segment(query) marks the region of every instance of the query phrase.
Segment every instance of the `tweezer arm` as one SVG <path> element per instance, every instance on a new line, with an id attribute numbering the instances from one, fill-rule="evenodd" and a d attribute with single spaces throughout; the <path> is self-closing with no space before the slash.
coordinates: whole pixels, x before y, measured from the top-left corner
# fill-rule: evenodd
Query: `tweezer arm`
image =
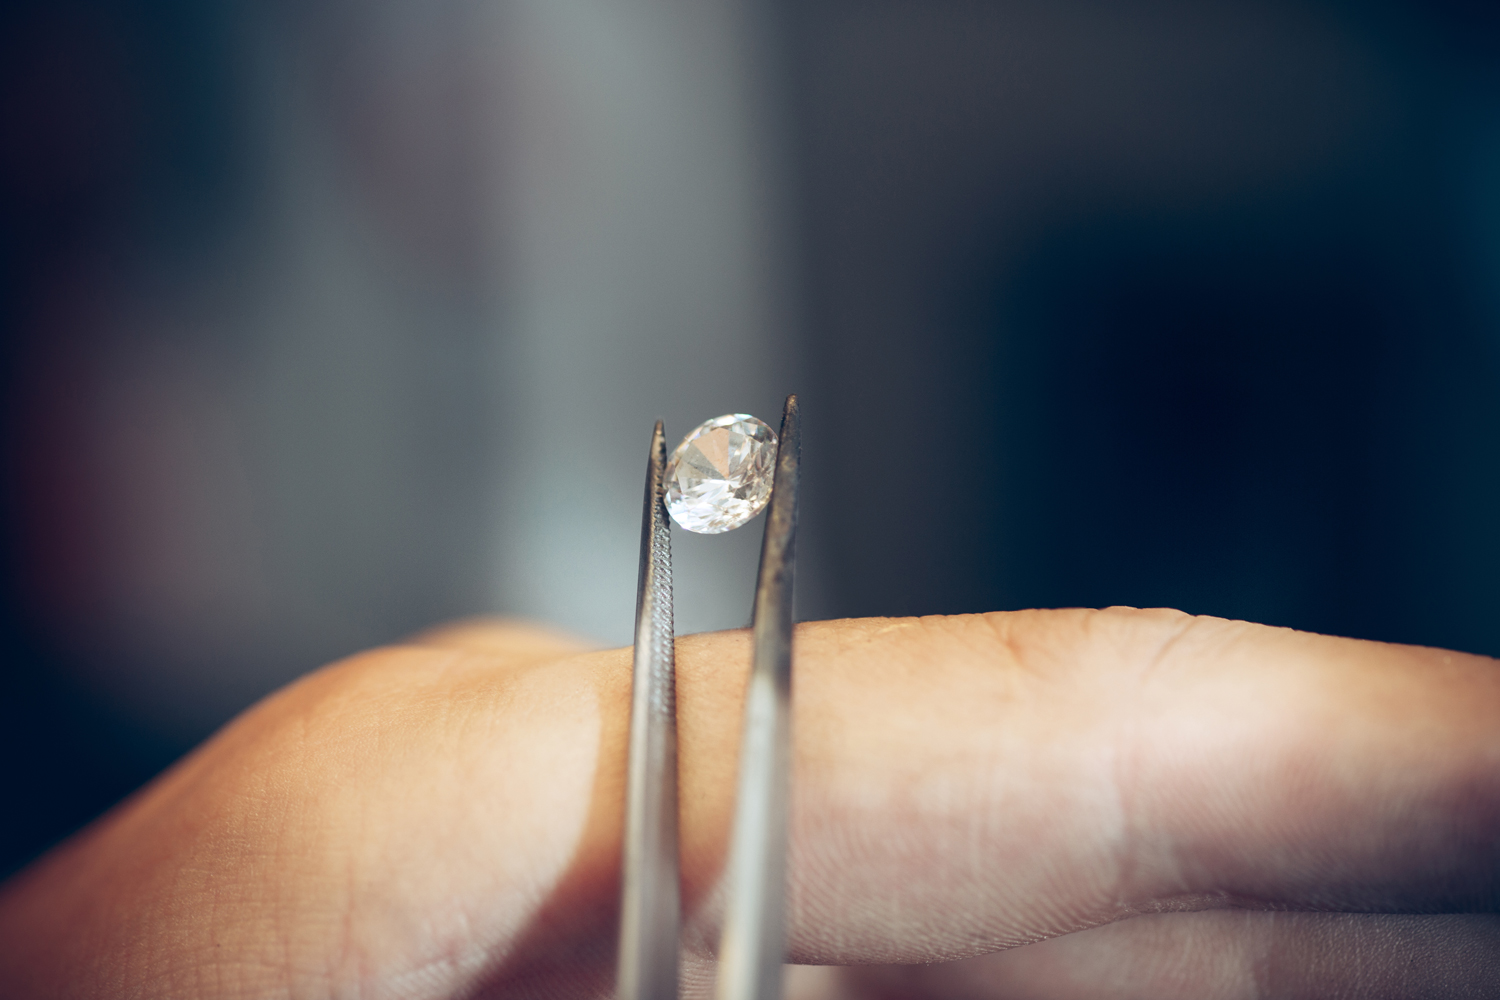
<path id="1" fill-rule="evenodd" d="M 657 420 L 652 438 L 646 479 L 636 621 L 628 761 L 621 922 L 616 995 L 619 1000 L 675 1000 L 677 994 L 680 912 L 678 845 L 677 745 L 670 528 L 664 498 L 666 453 L 662 422 Z"/>
<path id="2" fill-rule="evenodd" d="M 790 738 L 790 694 L 794 564 L 800 449 L 797 397 L 788 396 L 785 406 L 754 602 L 752 670 L 747 692 L 740 757 L 739 781 L 728 868 L 728 899 L 719 953 L 718 1000 L 776 1000 L 780 998 L 785 945 L 784 925 Z"/>

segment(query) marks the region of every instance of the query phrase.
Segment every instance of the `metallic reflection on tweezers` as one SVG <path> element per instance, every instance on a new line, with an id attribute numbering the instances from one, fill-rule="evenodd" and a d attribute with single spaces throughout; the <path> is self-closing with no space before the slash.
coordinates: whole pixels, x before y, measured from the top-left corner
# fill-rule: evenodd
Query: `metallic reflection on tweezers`
<path id="1" fill-rule="evenodd" d="M 790 739 L 791 650 L 800 435 L 796 396 L 788 396 L 784 409 L 754 602 L 752 667 L 746 696 L 737 795 L 727 871 L 728 896 L 719 954 L 718 1000 L 779 1000 L 785 948 L 785 891 Z M 679 885 L 675 687 L 669 522 L 664 499 L 666 456 L 662 424 L 657 421 L 648 461 L 638 597 L 628 769 L 620 944 L 616 994 L 619 1000 L 675 1000 L 678 994 L 678 940 L 681 922 Z"/>
<path id="2" fill-rule="evenodd" d="M 627 777 L 621 920 L 616 991 L 617 1000 L 676 1000 L 678 979 L 680 907 L 673 603 L 669 522 L 665 504 L 666 452 L 662 421 L 656 421 L 647 466 L 637 604 Z"/>

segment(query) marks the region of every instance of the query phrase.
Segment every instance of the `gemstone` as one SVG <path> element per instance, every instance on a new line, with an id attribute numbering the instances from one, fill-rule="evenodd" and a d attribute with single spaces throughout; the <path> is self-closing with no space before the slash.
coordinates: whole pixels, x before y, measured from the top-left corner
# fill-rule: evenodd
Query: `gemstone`
<path id="1" fill-rule="evenodd" d="M 767 424 L 749 414 L 728 414 L 707 421 L 691 432 L 674 451 L 667 466 L 666 504 L 673 519 L 682 527 L 693 532 L 711 534 L 727 532 L 746 524 L 767 505 L 773 483 L 777 444 L 776 435 Z"/>

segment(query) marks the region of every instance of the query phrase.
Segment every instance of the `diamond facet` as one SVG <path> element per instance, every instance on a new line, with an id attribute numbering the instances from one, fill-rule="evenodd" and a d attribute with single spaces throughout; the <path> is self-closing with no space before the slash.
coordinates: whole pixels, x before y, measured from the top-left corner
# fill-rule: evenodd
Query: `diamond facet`
<path id="1" fill-rule="evenodd" d="M 744 525 L 765 507 L 772 489 L 778 438 L 767 424 L 749 414 L 731 414 L 708 420 L 689 434 L 676 449 L 668 462 L 666 504 L 673 519 L 684 529 L 700 533 L 723 533 Z"/>

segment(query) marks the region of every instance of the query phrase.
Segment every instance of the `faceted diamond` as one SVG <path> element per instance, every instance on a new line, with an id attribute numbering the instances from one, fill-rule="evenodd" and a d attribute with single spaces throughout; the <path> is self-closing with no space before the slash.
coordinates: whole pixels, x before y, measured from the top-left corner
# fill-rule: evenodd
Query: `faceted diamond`
<path id="1" fill-rule="evenodd" d="M 688 435 L 673 453 L 667 467 L 667 507 L 673 519 L 684 529 L 700 533 L 723 533 L 744 525 L 765 507 L 773 485 L 777 437 L 768 425 L 749 414 L 730 414 L 707 421 Z"/>

